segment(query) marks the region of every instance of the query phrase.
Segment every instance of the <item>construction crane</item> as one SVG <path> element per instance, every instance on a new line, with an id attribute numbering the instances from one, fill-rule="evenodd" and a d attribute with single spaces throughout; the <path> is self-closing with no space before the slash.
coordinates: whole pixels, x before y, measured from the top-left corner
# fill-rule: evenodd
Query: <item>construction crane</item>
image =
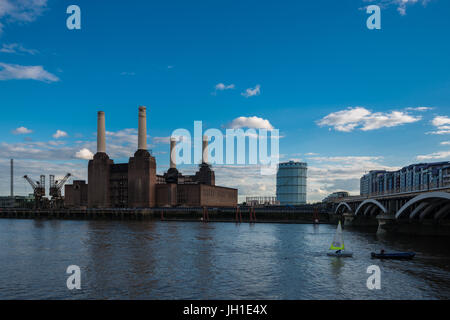
<path id="1" fill-rule="evenodd" d="M 63 200 L 64 200 L 61 193 L 62 188 L 71 176 L 71 174 L 67 173 L 65 177 L 61 180 L 59 181 L 55 181 L 55 177 L 54 175 L 50 175 L 50 184 L 49 195 L 51 196 L 51 200 L 50 204 L 52 208 L 62 208 L 63 206 Z"/>
<path id="2" fill-rule="evenodd" d="M 45 175 L 41 175 L 40 177 L 40 181 L 34 181 L 29 177 L 26 174 L 23 178 L 27 180 L 32 187 L 35 201 L 35 208 L 38 209 L 42 208 L 44 203 L 45 191 Z"/>

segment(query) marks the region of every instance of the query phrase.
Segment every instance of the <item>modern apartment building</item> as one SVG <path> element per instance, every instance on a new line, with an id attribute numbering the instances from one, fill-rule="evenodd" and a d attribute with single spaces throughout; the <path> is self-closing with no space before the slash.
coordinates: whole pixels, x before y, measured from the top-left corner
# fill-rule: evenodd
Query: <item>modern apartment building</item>
<path id="1" fill-rule="evenodd" d="M 428 163 L 414 164 L 393 172 L 382 170 L 371 171 L 360 179 L 360 191 L 361 195 L 366 196 L 374 194 L 385 194 L 435 189 L 439 188 L 450 187 L 450 162 L 441 162 L 437 163 Z"/>

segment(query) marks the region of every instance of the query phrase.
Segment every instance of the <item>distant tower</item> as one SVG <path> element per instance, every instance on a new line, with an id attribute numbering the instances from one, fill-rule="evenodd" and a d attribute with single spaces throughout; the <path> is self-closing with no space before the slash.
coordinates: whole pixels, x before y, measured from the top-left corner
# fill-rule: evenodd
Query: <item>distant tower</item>
<path id="1" fill-rule="evenodd" d="M 306 204 L 307 186 L 307 163 L 288 161 L 290 162 L 280 163 L 278 167 L 276 192 L 277 198 L 281 205 L 299 205 Z"/>
<path id="2" fill-rule="evenodd" d="M 10 189 L 10 193 L 11 197 L 14 197 L 14 160 L 12 159 L 10 160 L 11 166 L 10 178 L 11 180 Z"/>

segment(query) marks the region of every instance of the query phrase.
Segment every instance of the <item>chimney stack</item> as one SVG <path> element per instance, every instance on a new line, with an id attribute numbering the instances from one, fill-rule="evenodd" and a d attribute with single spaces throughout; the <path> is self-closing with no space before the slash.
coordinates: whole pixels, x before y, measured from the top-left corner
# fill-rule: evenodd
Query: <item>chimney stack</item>
<path id="1" fill-rule="evenodd" d="M 11 164 L 11 182 L 10 189 L 11 187 L 10 191 L 11 197 L 14 197 L 14 161 L 12 158 L 10 162 Z"/>
<path id="2" fill-rule="evenodd" d="M 202 150 L 202 163 L 207 163 L 208 161 L 208 136 L 204 135 L 203 137 Z"/>
<path id="3" fill-rule="evenodd" d="M 106 142 L 105 121 L 105 114 L 103 111 L 99 111 L 98 114 L 97 136 L 97 153 L 106 153 Z"/>
<path id="4" fill-rule="evenodd" d="M 138 150 L 147 150 L 147 133 L 146 112 L 146 107 L 140 105 L 139 110 L 139 117 L 138 138 Z"/>
<path id="5" fill-rule="evenodd" d="M 170 168 L 176 168 L 176 144 L 177 142 L 175 137 L 171 137 L 170 140 Z"/>

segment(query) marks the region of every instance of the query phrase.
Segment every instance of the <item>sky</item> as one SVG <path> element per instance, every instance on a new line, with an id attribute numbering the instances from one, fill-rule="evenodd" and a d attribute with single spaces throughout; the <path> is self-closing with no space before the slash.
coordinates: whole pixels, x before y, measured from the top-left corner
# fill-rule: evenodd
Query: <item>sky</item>
<path id="1" fill-rule="evenodd" d="M 203 121 L 203 129 L 250 128 L 279 129 L 280 159 L 308 162 L 308 202 L 320 201 L 332 192 L 344 190 L 359 194 L 359 178 L 367 171 L 377 169 L 395 170 L 412 163 L 450 160 L 450 2 L 441 0 L 305 0 L 175 1 L 0 0 L 0 195 L 9 195 L 9 159 L 15 158 L 15 194 L 27 194 L 33 191 L 22 177 L 25 173 L 37 179 L 40 174 L 63 176 L 69 171 L 77 179 L 87 179 L 87 161 L 96 151 L 97 110 L 106 111 L 107 153 L 117 162 L 125 162 L 137 149 L 137 112 L 140 105 L 147 106 L 149 146 L 156 158 L 159 173 L 163 173 L 169 166 L 169 138 L 174 129 L 183 128 L 193 132 L 194 121 Z M 247 196 L 275 196 L 275 175 L 261 175 L 258 167 L 247 165 L 214 165 L 217 185 L 238 188 L 241 202 Z M 381 30 L 369 30 L 365 24 L 369 16 L 364 8 L 372 3 L 381 7 Z M 67 7 L 74 4 L 81 8 L 81 30 L 69 30 L 66 25 Z M 193 173 L 196 165 L 181 167 L 182 172 Z"/>

